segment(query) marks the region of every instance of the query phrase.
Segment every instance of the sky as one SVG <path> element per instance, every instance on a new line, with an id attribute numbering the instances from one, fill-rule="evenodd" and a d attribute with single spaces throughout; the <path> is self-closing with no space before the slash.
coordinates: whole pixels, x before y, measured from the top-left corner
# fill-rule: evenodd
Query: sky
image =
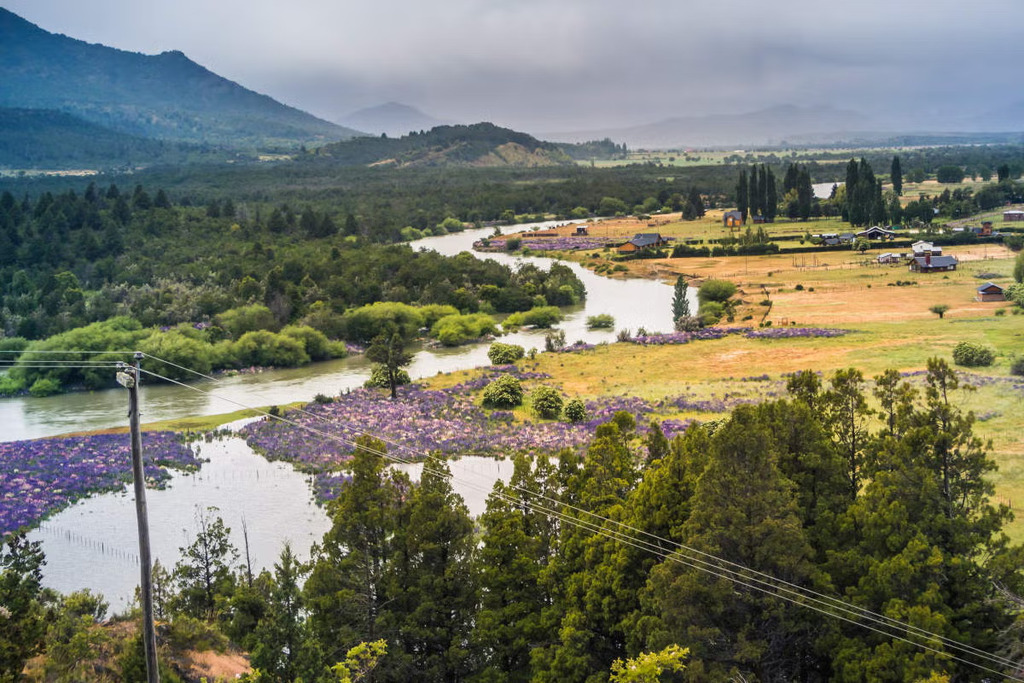
<path id="1" fill-rule="evenodd" d="M 414 106 L 436 118 L 458 122 L 488 121 L 531 132 L 595 130 L 648 123 L 674 117 L 750 112 L 776 105 L 827 106 L 860 112 L 883 127 L 999 110 L 1024 101 L 1019 75 L 1024 59 L 1024 0 L 859 0 L 855 2 L 735 0 L 359 0 L 0 0 L 0 5 L 51 32 L 148 55 L 177 49 L 217 74 L 326 119 L 337 122 L 356 110 L 392 101 Z"/>

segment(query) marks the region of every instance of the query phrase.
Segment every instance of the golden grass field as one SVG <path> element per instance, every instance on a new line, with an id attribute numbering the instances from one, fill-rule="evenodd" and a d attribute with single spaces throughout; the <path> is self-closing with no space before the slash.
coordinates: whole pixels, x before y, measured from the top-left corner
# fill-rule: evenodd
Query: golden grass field
<path id="1" fill-rule="evenodd" d="M 636 395 L 652 400 L 684 394 L 703 399 L 770 398 L 784 396 L 784 374 L 809 368 L 829 375 L 840 368 L 858 367 L 868 379 L 891 367 L 906 372 L 923 371 L 928 358 L 937 356 L 952 363 L 952 348 L 960 341 L 973 341 L 996 349 L 997 357 L 994 366 L 968 370 L 967 382 L 978 388 L 959 397 L 963 410 L 973 410 L 978 418 L 975 434 L 993 443 L 991 453 L 1000 469 L 993 477 L 997 499 L 1024 510 L 1024 380 L 1009 377 L 1010 360 L 1024 352 L 1024 315 L 1015 315 L 1009 302 L 976 302 L 975 288 L 989 280 L 1009 286 L 1016 255 L 1001 245 L 946 247 L 943 252 L 958 257 L 959 269 L 948 273 L 913 273 L 905 266 L 878 266 L 875 256 L 887 250 L 883 244 L 862 254 L 850 250 L 790 255 L 640 260 L 624 262 L 625 270 L 612 276 L 654 278 L 671 282 L 681 273 L 696 287 L 707 278 L 724 278 L 737 284 L 741 301 L 733 324 L 756 326 L 766 313 L 773 326 L 837 327 L 854 331 L 844 337 L 753 340 L 738 336 L 677 346 L 641 347 L 620 342 L 582 353 L 541 354 L 527 367 L 553 375 L 550 381 L 571 397 L 593 398 L 610 395 Z M 730 234 L 722 227 L 721 211 L 712 211 L 703 220 L 683 222 L 676 216 L 654 216 L 650 221 L 627 218 L 591 223 L 590 235 L 628 238 L 638 232 L 657 232 L 680 239 L 712 239 Z M 773 235 L 852 231 L 848 224 L 825 220 L 806 223 L 781 223 L 764 227 Z M 559 254 L 594 269 L 613 264 L 614 248 L 598 252 Z M 716 414 L 684 413 L 657 415 L 664 419 L 716 419 Z M 1015 541 L 1024 541 L 1024 512 L 1007 530 Z M 949 307 L 942 320 L 928 309 L 938 303 Z M 749 379 L 767 375 L 767 381 Z"/>

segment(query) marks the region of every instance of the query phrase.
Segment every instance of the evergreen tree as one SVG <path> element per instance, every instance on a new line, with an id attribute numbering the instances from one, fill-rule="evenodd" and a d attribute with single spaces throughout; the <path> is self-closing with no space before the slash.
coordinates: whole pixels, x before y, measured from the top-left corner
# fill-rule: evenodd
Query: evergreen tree
<path id="1" fill-rule="evenodd" d="M 749 204 L 749 195 L 746 169 L 741 169 L 738 180 L 736 189 L 737 207 L 742 215 L 742 219 L 745 224 L 747 219 Z"/>
<path id="2" fill-rule="evenodd" d="M 397 388 L 401 379 L 400 373 L 402 368 L 412 362 L 412 356 L 404 351 L 404 340 L 398 332 L 394 331 L 390 335 L 384 334 L 375 337 L 365 352 L 366 359 L 372 362 L 379 363 L 384 370 L 388 383 L 392 400 L 397 399 Z"/>
<path id="3" fill-rule="evenodd" d="M 761 200 L 762 198 L 759 181 L 758 167 L 755 164 L 751 169 L 748 189 L 749 201 L 749 212 L 752 216 L 763 215 Z"/>
<path id="4" fill-rule="evenodd" d="M 381 632 L 382 622 L 394 597 L 388 592 L 385 577 L 395 557 L 395 536 L 410 493 L 411 485 L 406 475 L 388 468 L 382 455 L 385 451 L 384 443 L 365 435 L 356 439 L 357 446 L 351 461 L 352 480 L 345 484 L 330 509 L 332 525 L 320 545 L 314 547 L 311 573 L 303 589 L 303 597 L 309 610 L 310 626 L 315 637 L 328 651 L 340 652 L 363 641 L 372 642 L 384 636 Z"/>
<path id="5" fill-rule="evenodd" d="M 239 554 L 230 541 L 230 530 L 220 517 L 210 517 L 218 508 L 210 507 L 205 510 L 196 510 L 196 520 L 199 530 L 193 543 L 187 547 L 178 548 L 182 558 L 176 564 L 172 574 L 178 591 L 174 601 L 176 610 L 194 618 L 211 620 L 216 616 L 220 601 L 230 597 L 234 589 L 234 576 L 232 568 Z"/>
<path id="6" fill-rule="evenodd" d="M 41 583 L 43 566 L 45 561 L 39 542 L 28 542 L 23 534 L 13 534 L 5 539 L 0 549 L 0 605 L 3 609 L 3 626 L 0 630 L 0 681 L 19 681 L 25 663 L 41 649 L 46 631 L 46 613 Z"/>
<path id="7" fill-rule="evenodd" d="M 253 635 L 252 664 L 267 680 L 284 683 L 296 680 L 309 664 L 311 642 L 305 616 L 305 610 L 300 585 L 306 571 L 286 543 L 274 568 L 273 578 L 264 616 L 260 619 Z"/>
<path id="8" fill-rule="evenodd" d="M 686 672 L 697 680 L 727 680 L 733 672 L 748 680 L 751 674 L 758 680 L 796 680 L 807 674 L 808 661 L 812 661 L 814 620 L 802 611 L 798 614 L 779 599 L 744 589 L 724 578 L 709 575 L 687 565 L 685 552 L 668 558 L 652 570 L 644 598 L 651 615 L 645 649 L 656 650 L 675 643 L 685 643 L 693 655 Z M 771 436 L 761 423 L 753 407 L 740 406 L 712 437 L 707 465 L 696 483 L 689 516 L 680 528 L 684 545 L 797 584 L 808 585 L 812 578 L 811 550 L 801 526 L 791 483 L 780 473 L 770 448 Z"/>
<path id="9" fill-rule="evenodd" d="M 902 196 L 903 192 L 903 179 L 901 165 L 899 156 L 894 156 L 891 165 L 890 177 L 894 193 L 898 196 Z"/>
<path id="10" fill-rule="evenodd" d="M 393 661 L 389 669 L 391 680 L 455 681 L 464 679 L 469 670 L 469 635 L 477 600 L 476 580 L 473 572 L 474 526 L 461 497 L 452 490 L 447 463 L 431 462 L 424 468 L 419 485 L 414 487 L 404 522 L 395 536 L 395 557 L 387 571 L 388 592 L 393 598 L 383 623 L 389 625 L 394 636 L 388 638 L 394 656 L 401 651 L 404 674 Z"/>
<path id="11" fill-rule="evenodd" d="M 811 215 L 813 203 L 813 188 L 809 172 L 806 167 L 801 167 L 798 173 L 796 189 L 797 193 L 798 212 L 799 218 L 803 221 L 807 221 Z"/>

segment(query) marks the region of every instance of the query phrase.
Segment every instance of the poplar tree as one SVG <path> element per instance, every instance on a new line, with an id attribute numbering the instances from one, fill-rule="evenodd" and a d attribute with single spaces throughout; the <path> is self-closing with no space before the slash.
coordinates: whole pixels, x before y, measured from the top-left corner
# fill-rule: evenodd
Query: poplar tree
<path id="1" fill-rule="evenodd" d="M 742 215 L 742 219 L 745 224 L 747 219 L 749 204 L 749 200 L 747 174 L 745 169 L 741 169 L 736 189 L 737 207 Z"/>
<path id="2" fill-rule="evenodd" d="M 686 297 L 688 284 L 681 275 L 678 276 L 675 284 L 672 305 L 673 322 L 677 323 L 681 318 L 690 316 L 689 302 Z"/>
<path id="3" fill-rule="evenodd" d="M 901 165 L 899 156 L 894 156 L 891 165 L 890 177 L 894 193 L 898 196 L 902 196 L 903 192 L 903 179 Z"/>

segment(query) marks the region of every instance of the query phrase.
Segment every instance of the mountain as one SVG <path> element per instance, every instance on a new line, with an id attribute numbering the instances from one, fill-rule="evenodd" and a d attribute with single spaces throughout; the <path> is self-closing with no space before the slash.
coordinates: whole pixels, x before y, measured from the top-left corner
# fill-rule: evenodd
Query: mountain
<path id="1" fill-rule="evenodd" d="M 317 156 L 345 166 L 373 166 L 414 167 L 436 166 L 494 167 L 501 166 L 528 167 L 573 164 L 572 159 L 555 144 L 541 141 L 527 134 L 498 127 L 490 123 L 480 123 L 472 125 L 439 126 L 423 133 L 414 132 L 400 138 L 378 137 L 361 137 L 324 146 L 316 151 Z"/>
<path id="2" fill-rule="evenodd" d="M 745 114 L 678 117 L 640 126 L 608 130 L 544 134 L 545 139 L 572 142 L 609 138 L 633 148 L 670 148 L 712 146 L 733 146 L 759 144 L 777 144 L 793 136 L 819 135 L 871 129 L 871 120 L 858 112 L 840 110 L 830 107 L 801 107 L 783 105 Z"/>
<path id="3" fill-rule="evenodd" d="M 66 169 L 92 169 L 101 170 L 134 168 L 142 164 L 178 164 L 191 161 L 223 160 L 233 156 L 224 150 L 202 147 L 188 143 L 150 139 L 110 130 L 67 113 L 53 110 L 39 110 L 0 108 L 0 168 L 61 170 Z"/>
<path id="4" fill-rule="evenodd" d="M 193 62 L 178 50 L 152 56 L 129 52 L 50 33 L 0 7 L 0 107 L 30 109 L 59 110 L 104 127 L 135 136 L 239 147 L 293 147 L 303 144 L 316 144 L 350 137 L 357 132 L 341 127 L 252 91 L 222 77 Z"/>
<path id="5" fill-rule="evenodd" d="M 375 135 L 384 134 L 394 137 L 402 136 L 413 131 L 426 131 L 438 126 L 452 123 L 437 119 L 413 107 L 395 102 L 391 102 L 359 110 L 348 115 L 340 121 L 343 125 Z"/>

